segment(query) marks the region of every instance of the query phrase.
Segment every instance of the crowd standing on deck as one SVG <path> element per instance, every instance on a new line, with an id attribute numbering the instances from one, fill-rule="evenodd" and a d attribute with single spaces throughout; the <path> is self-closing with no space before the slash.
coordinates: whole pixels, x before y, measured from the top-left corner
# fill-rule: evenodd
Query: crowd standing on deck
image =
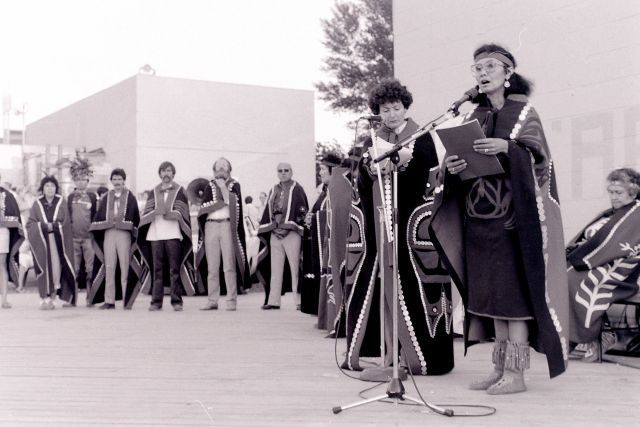
<path id="1" fill-rule="evenodd" d="M 86 306 L 112 311 L 120 300 L 124 309 L 132 309 L 141 291 L 152 296 L 149 311 L 162 311 L 166 293 L 174 311 L 183 311 L 183 296 L 202 295 L 207 299 L 200 310 L 219 310 L 224 295 L 224 309 L 235 312 L 239 307 L 238 297 L 258 282 L 266 293 L 261 309 L 272 312 L 289 307 L 318 317 L 317 328 L 326 330 L 329 337 L 347 337 L 342 369 L 361 370 L 361 357 L 380 357 L 388 367 L 392 362 L 391 314 L 397 309 L 401 364 L 405 370 L 422 375 L 442 375 L 454 369 L 452 317 L 456 288 L 464 306 L 464 348 L 485 340 L 494 343 L 489 375 L 470 384 L 470 388 L 493 394 L 525 392 L 524 370 L 530 366 L 530 348 L 546 355 L 551 378 L 565 371 L 570 356 L 593 360 L 606 349 L 599 339 L 604 315 L 611 304 L 637 294 L 640 271 L 640 173 L 630 168 L 615 169 L 606 179 L 612 208 L 598 215 L 565 248 L 554 167 L 539 116 L 527 98 L 533 86 L 516 71 L 516 58 L 502 45 L 484 44 L 474 52 L 471 71 L 478 90 L 469 99 L 472 107 L 462 120 L 479 122 L 485 137 L 471 142 L 476 155 L 494 158 L 502 173 L 470 174 L 468 168 L 475 161 L 450 152 L 438 160 L 433 133 L 422 132 L 406 114 L 413 101 L 410 91 L 394 78 L 374 86 L 369 95 L 369 106 L 381 123 L 361 147 L 344 159 L 339 153 L 326 153 L 318 162 L 320 185 L 311 210 L 303 187 L 293 179 L 293 166 L 284 159 L 276 167 L 277 182 L 254 203 L 250 196 L 243 199 L 240 182 L 232 176 L 232 163 L 222 156 L 212 163 L 213 177 L 201 191 L 197 215 L 197 241 L 194 245 L 188 193 L 174 179 L 178 171 L 170 161 L 161 162 L 157 170 L 159 181 L 141 204 L 126 186 L 127 173 L 119 167 L 110 172 L 111 187 L 89 192 L 90 175 L 74 174 L 75 189 L 65 201 L 55 176 L 42 177 L 37 195 L 0 186 L 0 308 L 9 310 L 8 281 L 22 291 L 28 270 L 34 270 L 42 310 L 78 306 L 79 283 L 86 288 Z M 373 160 L 390 150 L 396 154 L 380 162 Z M 288 291 L 294 295 L 290 303 L 281 297 Z M 393 290 L 397 283 L 397 306 Z"/>

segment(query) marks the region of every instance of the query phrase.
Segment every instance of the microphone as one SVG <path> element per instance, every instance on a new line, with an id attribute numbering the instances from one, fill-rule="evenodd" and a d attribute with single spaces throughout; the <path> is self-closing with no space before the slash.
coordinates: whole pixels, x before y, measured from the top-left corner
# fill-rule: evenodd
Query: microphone
<path id="1" fill-rule="evenodd" d="M 380 122 L 382 121 L 382 117 L 379 115 L 370 115 L 366 116 L 363 116 L 358 119 L 362 120 L 363 119 L 372 122 Z"/>
<path id="2" fill-rule="evenodd" d="M 475 86 L 464 93 L 464 95 L 460 98 L 452 103 L 451 108 L 450 106 L 449 111 L 456 111 L 456 113 L 458 109 L 463 103 L 468 101 L 476 97 L 479 93 L 478 86 Z"/>

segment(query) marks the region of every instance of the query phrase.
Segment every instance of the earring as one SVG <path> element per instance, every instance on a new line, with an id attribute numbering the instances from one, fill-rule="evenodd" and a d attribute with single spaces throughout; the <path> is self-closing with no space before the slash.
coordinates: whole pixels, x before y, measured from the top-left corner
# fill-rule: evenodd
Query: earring
<path id="1" fill-rule="evenodd" d="M 483 92 L 481 88 L 478 88 L 478 93 L 482 94 Z"/>
<path id="2" fill-rule="evenodd" d="M 509 88 L 511 85 L 509 81 L 507 80 L 505 80 L 504 85 L 505 88 Z"/>

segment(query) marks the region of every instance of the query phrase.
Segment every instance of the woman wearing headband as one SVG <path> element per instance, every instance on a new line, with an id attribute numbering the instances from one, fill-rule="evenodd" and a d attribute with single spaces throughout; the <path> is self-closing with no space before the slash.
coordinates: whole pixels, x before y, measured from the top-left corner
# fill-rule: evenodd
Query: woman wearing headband
<path id="1" fill-rule="evenodd" d="M 612 171 L 607 177 L 607 190 L 611 204 L 611 208 L 599 214 L 567 246 L 567 260 L 569 283 L 571 332 L 570 338 L 573 345 L 584 344 L 575 352 L 575 356 L 582 356 L 584 361 L 597 361 L 600 355 L 615 343 L 615 336 L 611 334 L 604 335 L 607 339 L 600 344 L 599 337 L 602 325 L 602 317 L 613 302 L 623 300 L 638 292 L 638 278 L 640 271 L 640 202 L 637 198 L 640 191 L 640 173 L 627 167 Z"/>
<path id="2" fill-rule="evenodd" d="M 490 394 L 505 394 L 526 391 L 523 370 L 529 367 L 529 345 L 546 355 L 551 378 L 565 371 L 568 354 L 567 282 L 563 256 L 564 246 L 559 205 L 552 163 L 540 119 L 527 98 L 531 90 L 531 83 L 516 72 L 516 60 L 504 47 L 494 44 L 484 44 L 474 52 L 471 71 L 480 92 L 472 101 L 474 109 L 466 115 L 465 121 L 478 120 L 485 133 L 485 138 L 474 141 L 474 150 L 482 155 L 496 156 L 505 173 L 462 180 L 459 175 L 467 166 L 467 161 L 454 155 L 446 155 L 444 162 L 443 189 L 437 194 L 431 228 L 432 236 L 454 280 L 460 288 L 465 305 L 465 345 L 494 339 L 493 370 L 489 376 L 471 384 L 470 389 L 485 390 Z"/>

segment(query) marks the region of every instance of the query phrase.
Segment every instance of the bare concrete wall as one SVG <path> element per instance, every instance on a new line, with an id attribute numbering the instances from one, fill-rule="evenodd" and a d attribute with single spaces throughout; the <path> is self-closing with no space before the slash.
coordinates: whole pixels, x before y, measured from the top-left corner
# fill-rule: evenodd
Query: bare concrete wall
<path id="1" fill-rule="evenodd" d="M 138 170 L 137 185 L 139 189 L 149 188 L 157 183 L 157 167 L 162 160 L 172 160 L 178 170 L 177 180 L 184 184 L 199 176 L 211 178 L 213 161 L 220 156 L 228 157 L 233 166 L 232 174 L 240 180 L 244 194 L 256 196 L 276 182 L 276 166 L 279 161 L 289 161 L 293 165 L 295 179 L 302 183 L 308 193 L 314 186 L 315 158 L 313 92 L 307 91 L 148 76 L 138 76 Z"/>
<path id="2" fill-rule="evenodd" d="M 640 167 L 640 2 L 619 0 L 605 2 L 590 0 L 491 1 L 487 0 L 447 1 L 395 0 L 394 7 L 395 61 L 396 75 L 413 93 L 415 101 L 410 113 L 420 123 L 436 117 L 475 83 L 469 71 L 473 50 L 484 42 L 496 42 L 506 45 L 515 55 L 520 73 L 534 81 L 535 87 L 531 100 L 542 119 L 556 165 L 565 227 L 568 235 L 573 235 L 600 210 L 609 207 L 604 184 L 606 174 L 613 168 L 625 166 Z"/>
<path id="3" fill-rule="evenodd" d="M 136 158 L 135 144 L 136 140 L 136 79 L 133 77 L 79 101 L 63 109 L 49 115 L 33 123 L 27 127 L 27 143 L 37 145 L 59 145 L 78 148 L 85 147 L 89 150 L 103 147 L 107 152 L 107 161 L 116 167 L 123 167 L 128 173 L 128 184 L 135 182 Z"/>
<path id="4" fill-rule="evenodd" d="M 180 79 L 146 75 L 137 75 L 69 106 L 29 125 L 27 132 L 29 144 L 75 146 L 90 149 L 101 147 L 106 151 L 106 161 L 115 167 L 123 167 L 128 173 L 127 185 L 138 193 L 155 186 L 158 182 L 157 167 L 163 160 L 173 161 L 177 169 L 176 180 L 185 186 L 196 177 L 211 177 L 213 160 L 221 156 L 227 157 L 233 165 L 233 175 L 240 180 L 244 194 L 256 197 L 262 191 L 267 191 L 277 181 L 276 166 L 280 161 L 290 161 L 294 170 L 294 179 L 300 181 L 312 200 L 315 180 L 314 96 L 312 91 L 296 90 Z"/>

